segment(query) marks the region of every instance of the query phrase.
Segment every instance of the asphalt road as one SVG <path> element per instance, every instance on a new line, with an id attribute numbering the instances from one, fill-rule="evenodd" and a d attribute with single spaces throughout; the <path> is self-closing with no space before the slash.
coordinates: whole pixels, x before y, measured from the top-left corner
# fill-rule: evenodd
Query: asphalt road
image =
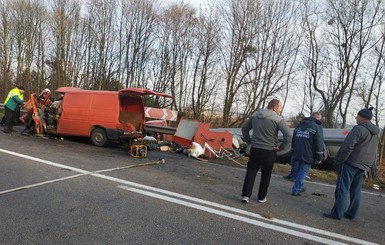
<path id="1" fill-rule="evenodd" d="M 256 203 L 256 187 L 250 203 L 245 205 L 240 202 L 240 195 L 245 169 L 230 163 L 201 162 L 173 152 L 150 151 L 146 158 L 132 158 L 125 149 L 114 146 L 102 148 L 92 146 L 88 141 L 51 139 L 23 136 L 18 133 L 6 134 L 0 132 L 0 244 L 385 244 L 384 224 L 385 218 L 385 201 L 383 193 L 373 190 L 363 190 L 361 213 L 356 220 L 333 220 L 322 217 L 322 213 L 329 211 L 333 203 L 334 186 L 316 182 L 307 182 L 307 192 L 299 197 L 293 197 L 290 193 L 292 183 L 275 174 L 272 179 L 266 203 Z M 312 193 L 324 194 L 322 196 L 311 195 Z M 164 163 L 158 159 L 165 159 Z"/>

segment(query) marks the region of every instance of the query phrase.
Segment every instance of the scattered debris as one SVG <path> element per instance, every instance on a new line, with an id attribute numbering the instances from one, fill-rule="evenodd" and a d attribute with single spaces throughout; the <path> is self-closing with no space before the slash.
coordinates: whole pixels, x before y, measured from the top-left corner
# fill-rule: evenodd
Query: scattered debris
<path id="1" fill-rule="evenodd" d="M 312 193 L 312 195 L 317 196 L 324 198 L 328 197 L 327 196 L 326 194 L 318 193 L 314 193 L 316 192 Z"/>
<path id="2" fill-rule="evenodd" d="M 268 214 L 263 215 L 264 218 L 269 219 L 270 219 L 270 220 L 274 218 L 272 213 L 270 212 L 266 213 Z"/>

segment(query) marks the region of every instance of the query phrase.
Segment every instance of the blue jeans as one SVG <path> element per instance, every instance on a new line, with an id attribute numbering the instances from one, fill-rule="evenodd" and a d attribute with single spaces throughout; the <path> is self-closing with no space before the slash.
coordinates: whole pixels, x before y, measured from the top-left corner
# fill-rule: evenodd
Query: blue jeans
<path id="1" fill-rule="evenodd" d="M 331 212 L 333 218 L 341 219 L 344 215 L 349 218 L 353 219 L 358 216 L 360 206 L 361 192 L 362 184 L 365 171 L 351 166 L 347 164 L 342 164 L 339 171 L 335 193 L 335 202 Z M 348 194 L 350 194 L 350 203 L 348 207 Z"/>
<path id="2" fill-rule="evenodd" d="M 298 162 L 293 160 L 293 159 L 292 157 L 290 162 L 291 166 L 291 170 L 289 176 L 292 176 L 290 177 L 294 179 L 296 178 L 296 174 L 298 167 L 299 162 L 298 164 Z"/>
<path id="3" fill-rule="evenodd" d="M 295 193 L 300 193 L 304 188 L 304 183 L 306 176 L 308 172 L 312 165 L 297 161 L 293 161 L 292 163 L 295 168 L 295 172 L 294 174 L 295 178 L 295 182 L 292 188 L 292 192 Z"/>

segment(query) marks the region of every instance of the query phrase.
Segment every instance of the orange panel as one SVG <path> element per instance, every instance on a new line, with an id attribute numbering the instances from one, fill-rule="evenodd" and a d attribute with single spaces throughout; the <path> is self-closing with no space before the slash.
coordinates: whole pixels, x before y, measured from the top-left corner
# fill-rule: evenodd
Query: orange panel
<path id="1" fill-rule="evenodd" d="M 210 131 L 209 124 L 205 123 L 202 123 L 198 128 L 195 134 L 194 138 L 194 142 L 195 142 L 199 143 L 203 148 L 205 144 L 206 141 L 216 152 L 220 150 L 221 146 L 226 149 L 232 149 L 232 135 L 231 133 L 227 131 L 221 132 L 214 132 Z M 206 150 L 204 155 L 207 157 L 211 157 L 214 155 L 207 150 Z"/>

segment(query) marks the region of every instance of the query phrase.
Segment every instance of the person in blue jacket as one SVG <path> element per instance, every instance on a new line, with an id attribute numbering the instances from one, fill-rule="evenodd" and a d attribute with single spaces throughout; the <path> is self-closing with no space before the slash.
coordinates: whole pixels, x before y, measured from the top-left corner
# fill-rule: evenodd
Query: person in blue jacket
<path id="1" fill-rule="evenodd" d="M 335 192 L 335 200 L 334 205 L 330 213 L 323 213 L 326 218 L 340 219 L 343 217 L 350 219 L 354 219 L 358 216 L 359 212 L 361 196 L 361 190 L 365 171 L 367 171 L 375 164 L 377 157 L 377 152 L 379 132 L 380 132 L 379 128 L 370 121 L 374 115 L 372 113 L 373 107 L 367 109 L 363 109 L 359 111 L 356 117 L 356 121 L 357 125 L 352 128 L 336 155 L 335 160 L 336 164 L 340 166 L 337 181 Z"/>
<path id="2" fill-rule="evenodd" d="M 5 119 L 3 132 L 6 133 L 12 133 L 13 129 L 13 124 L 15 120 L 15 111 L 18 105 L 22 106 L 24 103 L 22 99 L 21 99 L 25 89 L 23 86 L 17 86 L 10 91 L 4 103 L 5 111 Z"/>
<path id="3" fill-rule="evenodd" d="M 294 184 L 292 188 L 292 195 L 299 196 L 301 192 L 305 192 L 304 182 L 307 174 L 309 170 L 313 164 L 319 164 L 323 160 L 324 142 L 323 131 L 321 127 L 320 127 L 322 115 L 318 112 L 314 112 L 311 117 L 307 117 L 301 120 L 300 124 L 296 127 L 293 133 L 292 144 L 292 164 L 294 168 L 294 172 L 295 180 Z"/>

